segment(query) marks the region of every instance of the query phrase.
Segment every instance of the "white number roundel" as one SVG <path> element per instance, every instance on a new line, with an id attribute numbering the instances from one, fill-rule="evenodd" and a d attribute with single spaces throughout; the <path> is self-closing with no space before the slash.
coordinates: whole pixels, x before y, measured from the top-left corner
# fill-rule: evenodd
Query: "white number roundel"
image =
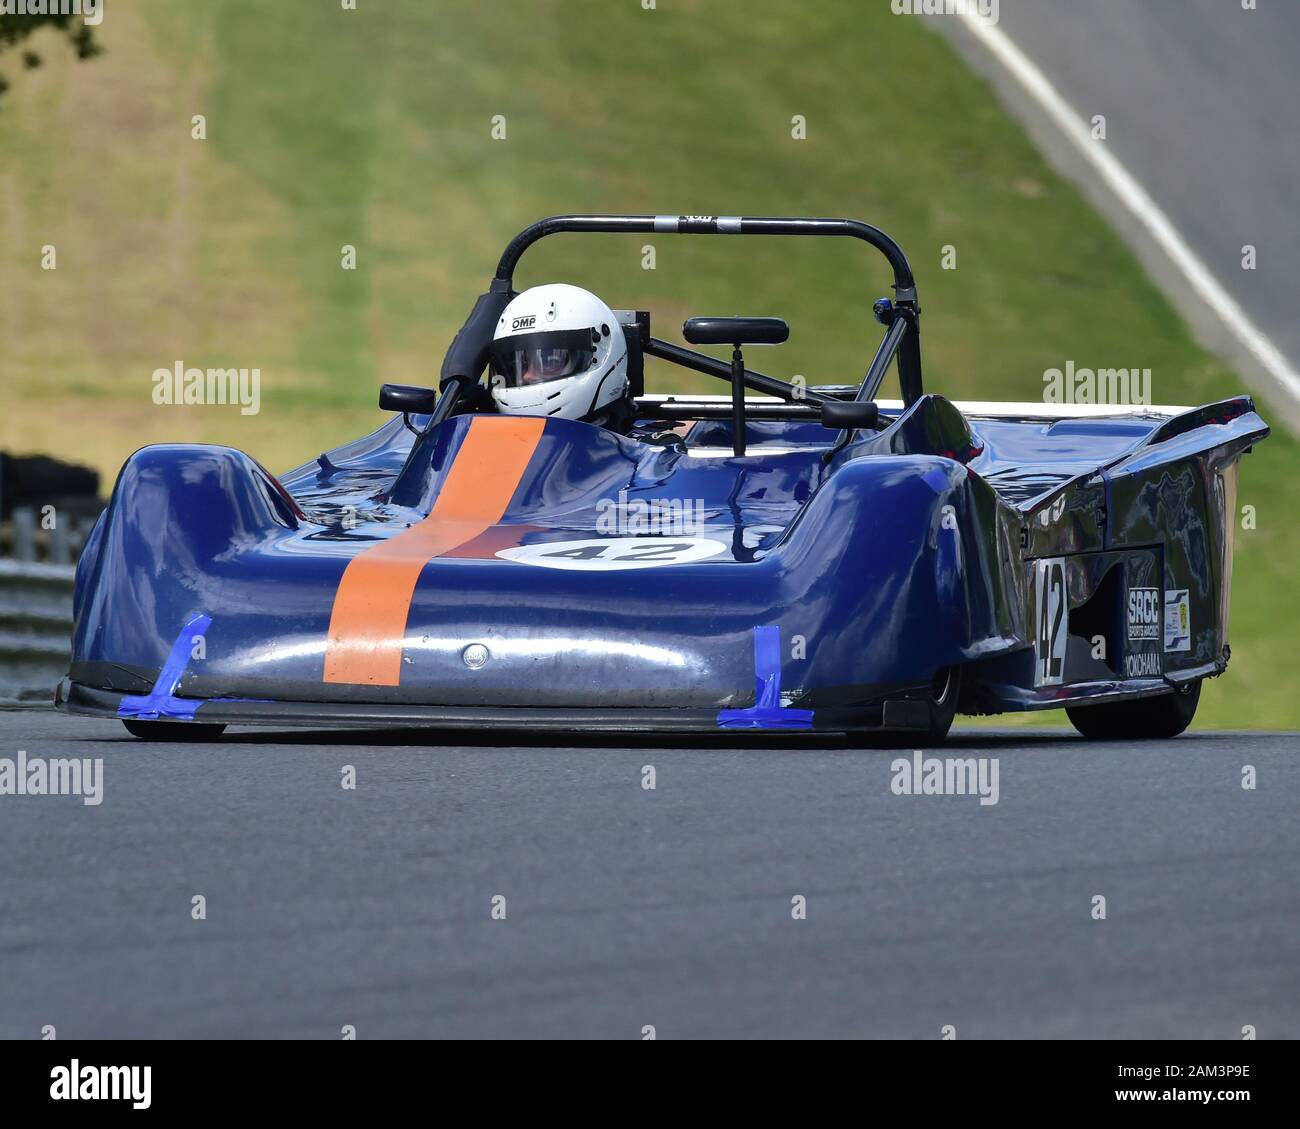
<path id="1" fill-rule="evenodd" d="M 627 537 L 539 543 L 499 550 L 496 557 L 524 564 L 566 570 L 609 571 L 647 568 L 701 561 L 727 551 L 729 547 L 721 541 L 702 538 L 660 536 L 656 537 Z"/>

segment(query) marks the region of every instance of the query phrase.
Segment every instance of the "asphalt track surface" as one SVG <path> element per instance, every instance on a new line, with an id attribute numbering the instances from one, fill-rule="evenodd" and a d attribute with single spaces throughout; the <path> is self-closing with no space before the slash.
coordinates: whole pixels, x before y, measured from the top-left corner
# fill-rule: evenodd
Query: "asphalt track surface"
<path id="1" fill-rule="evenodd" d="M 1300 263 L 1300 224 L 1296 223 L 1300 184 L 1300 72 L 1300 4 L 1292 0 L 1261 0 L 1256 11 L 1244 11 L 1239 0 L 1001 0 L 998 27 L 1035 62 L 1080 117 L 1107 116 L 1107 146 L 1148 191 L 1217 278 L 1296 368 L 1300 370 L 1300 319 L 1297 315 L 1296 263 Z M 962 54 L 997 81 L 1009 108 L 1035 126 L 1035 108 L 981 47 L 967 47 Z M 1031 130 L 1040 144 L 1085 182 L 1092 176 L 1053 143 L 1053 128 Z M 1258 247 L 1258 270 L 1242 270 L 1242 247 L 1248 244 Z M 1148 261 L 1160 282 L 1175 292 L 1184 284 Z M 957 22 L 945 16 L 931 22 L 961 41 Z M 1198 317 L 1209 342 L 1234 352 Z M 1105 207 L 1122 231 L 1128 225 L 1119 210 Z"/>
<path id="2" fill-rule="evenodd" d="M 1062 731 L 960 731 L 941 753 L 999 760 L 999 803 L 982 807 L 975 796 L 898 796 L 891 789 L 893 752 L 777 742 L 760 746 L 511 743 L 497 734 L 401 734 L 239 730 L 214 743 L 189 747 L 136 743 L 117 723 L 29 711 L 0 713 L 0 756 L 104 758 L 104 803 L 90 808 L 74 797 L 0 796 L 0 1037 L 36 1038 L 51 1024 L 61 1037 L 338 1037 L 347 1023 L 362 1037 L 639 1037 L 648 1023 L 660 1038 L 845 1036 L 938 1038 L 947 1024 L 961 1037 L 1238 1037 L 1251 1024 L 1261 1038 L 1300 1037 L 1300 835 L 1300 735 L 1191 733 L 1171 743 L 1089 744 Z M 192 895 L 206 897 L 207 920 L 191 919 Z M 491 898 L 506 896 L 506 920 L 491 920 Z M 341 788 L 341 769 L 356 766 L 357 789 Z M 1090 916 L 1096 894 L 1108 899 L 1104 922 Z M 792 918 L 793 896 L 807 898 L 807 920 Z M 1256 790 L 1240 786 L 1245 764 L 1257 770 Z M 656 789 L 641 787 L 643 765 L 655 766 Z"/>

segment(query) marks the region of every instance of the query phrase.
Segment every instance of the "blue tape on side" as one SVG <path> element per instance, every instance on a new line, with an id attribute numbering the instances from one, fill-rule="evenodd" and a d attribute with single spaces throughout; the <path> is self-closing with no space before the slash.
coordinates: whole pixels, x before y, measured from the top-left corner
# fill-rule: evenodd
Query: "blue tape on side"
<path id="1" fill-rule="evenodd" d="M 780 630 L 779 626 L 761 626 L 754 629 L 754 656 L 756 687 L 756 700 L 753 708 L 721 710 L 717 718 L 718 727 L 725 728 L 770 729 L 807 729 L 811 727 L 813 711 L 783 707 L 780 700 L 781 686 L 781 651 Z"/>
<path id="2" fill-rule="evenodd" d="M 201 613 L 187 623 L 175 642 L 151 692 L 142 696 L 129 695 L 122 698 L 117 713 L 119 718 L 192 720 L 205 699 L 181 699 L 174 696 L 190 659 L 196 639 L 206 631 L 212 621 L 210 616 Z"/>

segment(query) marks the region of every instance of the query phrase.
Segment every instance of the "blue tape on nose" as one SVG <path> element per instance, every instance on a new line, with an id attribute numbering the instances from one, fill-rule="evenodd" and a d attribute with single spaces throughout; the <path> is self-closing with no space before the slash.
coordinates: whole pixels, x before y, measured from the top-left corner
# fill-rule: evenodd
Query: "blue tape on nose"
<path id="1" fill-rule="evenodd" d="M 754 707 L 719 711 L 716 724 L 722 728 L 774 729 L 806 729 L 811 727 L 813 712 L 808 710 L 786 708 L 781 705 L 781 650 L 780 627 L 772 625 L 754 628 L 754 656 L 756 687 L 756 699 Z"/>
<path id="2" fill-rule="evenodd" d="M 210 616 L 201 613 L 187 623 L 175 642 L 151 692 L 142 696 L 123 696 L 116 715 L 120 718 L 193 720 L 196 710 L 205 702 L 200 699 L 181 699 L 174 696 L 190 659 L 196 639 L 206 631 L 212 621 Z"/>

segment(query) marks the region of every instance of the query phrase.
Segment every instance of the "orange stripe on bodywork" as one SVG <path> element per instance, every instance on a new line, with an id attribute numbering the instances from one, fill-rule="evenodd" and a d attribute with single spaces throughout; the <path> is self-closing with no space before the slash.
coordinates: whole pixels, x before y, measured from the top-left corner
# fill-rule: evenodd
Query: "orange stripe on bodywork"
<path id="1" fill-rule="evenodd" d="M 523 476 L 545 426 L 545 419 L 529 417 L 472 419 L 427 519 L 353 557 L 345 570 L 334 601 L 325 654 L 324 682 L 397 686 L 400 682 L 406 624 L 417 580 L 428 561 L 482 535 L 502 518 Z"/>

